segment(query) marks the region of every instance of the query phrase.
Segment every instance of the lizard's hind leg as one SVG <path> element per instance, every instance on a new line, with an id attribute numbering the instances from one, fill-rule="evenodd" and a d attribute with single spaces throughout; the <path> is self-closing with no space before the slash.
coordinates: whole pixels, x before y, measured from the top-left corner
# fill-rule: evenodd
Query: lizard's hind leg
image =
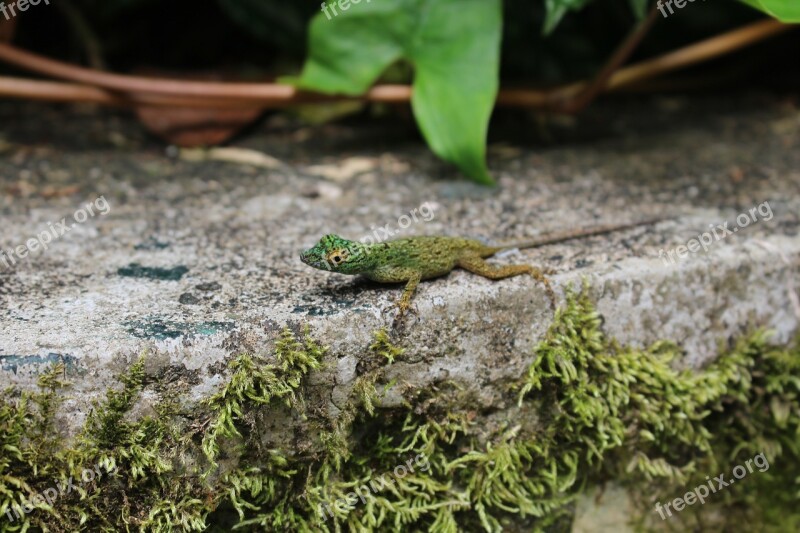
<path id="1" fill-rule="evenodd" d="M 459 259 L 457 265 L 462 268 L 476 274 L 493 280 L 497 280 L 528 273 L 538 281 L 543 284 L 553 307 L 557 306 L 554 292 L 549 281 L 545 276 L 545 272 L 540 269 L 530 265 L 518 265 L 496 266 L 487 263 L 484 259 L 477 255 L 465 255 Z"/>

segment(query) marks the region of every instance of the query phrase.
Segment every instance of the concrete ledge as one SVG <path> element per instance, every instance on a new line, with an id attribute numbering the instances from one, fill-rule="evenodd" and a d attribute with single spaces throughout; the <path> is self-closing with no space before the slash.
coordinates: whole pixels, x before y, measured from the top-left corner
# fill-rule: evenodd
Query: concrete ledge
<path id="1" fill-rule="evenodd" d="M 432 221 L 412 225 L 401 234 L 448 234 L 507 242 L 563 229 L 668 216 L 674 220 L 602 237 L 501 255 L 497 263 L 527 262 L 558 270 L 553 279 L 558 291 L 587 277 L 608 333 L 633 346 L 670 338 L 687 351 L 681 365 L 697 367 L 713 358 L 720 343 L 760 326 L 776 330 L 775 342 L 785 343 L 798 331 L 797 277 L 800 266 L 800 149 L 795 111 L 751 105 L 733 111 L 704 102 L 682 102 L 680 107 L 655 105 L 651 128 L 633 137 L 617 134 L 627 122 L 641 120 L 642 109 L 596 111 L 613 117 L 593 142 L 559 148 L 496 146 L 490 163 L 502 186 L 492 191 L 461 181 L 435 180 L 444 168 L 415 142 L 394 144 L 390 154 L 380 148 L 386 136 L 331 125 L 343 140 L 337 157 L 316 150 L 313 137 L 289 155 L 283 133 L 260 132 L 246 142 L 249 147 L 283 157 L 290 166 L 282 171 L 219 163 L 191 163 L 170 158 L 139 135 L 134 123 L 121 122 L 129 141 L 123 148 L 95 147 L 85 137 L 36 140 L 24 129 L 7 131 L 0 168 L 4 189 L 0 249 L 15 247 L 102 196 L 111 208 L 106 215 L 92 217 L 12 269 L 0 268 L 0 382 L 29 388 L 44 365 L 64 359 L 73 385 L 65 425 L 78 428 L 92 401 L 112 383 L 112 377 L 142 353 L 149 353 L 151 372 L 173 372 L 176 391 L 187 405 L 209 394 L 221 382 L 225 359 L 240 353 L 266 353 L 282 328 L 306 325 L 332 353 L 327 369 L 313 377 L 317 386 L 331 388 L 331 412 L 348 393 L 357 373 L 358 357 L 376 329 L 393 326 L 392 305 L 400 290 L 312 270 L 299 262 L 298 253 L 329 231 L 357 239 L 427 203 L 436 209 Z M 528 277 L 492 282 L 461 271 L 422 285 L 415 300 L 416 311 L 392 339 L 407 350 L 388 375 L 406 386 L 421 389 L 444 379 L 456 380 L 476 393 L 483 406 L 495 406 L 505 382 L 520 376 L 531 360 L 531 349 L 549 326 L 553 315 L 541 288 Z M 685 244 L 700 233 L 768 201 L 774 217 L 753 224 L 672 266 L 658 253 Z M 20 124 L 38 112 L 57 113 L 63 122 L 100 132 L 110 117 L 64 114 L 40 107 L 4 109 L 0 115 Z M 45 187 L 79 191 L 65 196 L 41 195 Z M 335 166 L 334 181 L 310 176 Z M 386 406 L 400 401 L 400 386 L 387 397 Z"/>

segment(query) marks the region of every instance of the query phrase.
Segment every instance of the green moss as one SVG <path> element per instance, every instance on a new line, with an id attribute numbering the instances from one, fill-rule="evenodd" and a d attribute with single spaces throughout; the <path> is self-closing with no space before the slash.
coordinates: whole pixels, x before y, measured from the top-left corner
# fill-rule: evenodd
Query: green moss
<path id="1" fill-rule="evenodd" d="M 540 344 L 521 391 L 520 401 L 529 401 L 534 391 L 539 412 L 545 413 L 544 430 L 535 437 L 537 449 L 532 455 L 535 470 L 526 478 L 530 483 L 550 468 L 560 476 L 541 479 L 542 501 L 556 505 L 564 494 L 575 496 L 575 471 L 581 484 L 612 479 L 628 484 L 638 496 L 644 524 L 654 526 L 653 502 L 670 500 L 705 482 L 705 476 L 726 473 L 761 452 L 784 463 L 787 474 L 772 490 L 787 490 L 795 496 L 782 499 L 786 503 L 795 498 L 800 485 L 800 450 L 797 437 L 800 430 L 800 404 L 796 401 L 800 385 L 799 346 L 787 350 L 768 346 L 766 333 L 760 331 L 742 340 L 702 371 L 676 371 L 669 363 L 681 354 L 677 346 L 663 341 L 641 351 L 620 346 L 605 337 L 600 330 L 600 320 L 585 292 L 571 296 L 571 305 L 560 311 L 545 341 Z M 779 531 L 799 516 L 792 503 L 770 518 L 768 510 L 776 503 L 759 484 L 770 477 L 759 473 L 759 480 L 741 483 L 713 501 L 678 514 L 668 523 L 684 529 L 689 524 L 708 526 L 714 516 L 740 528 L 747 523 L 754 529 Z M 745 500 L 760 503 L 746 506 L 739 505 Z M 769 406 L 782 405 L 778 412 Z"/>
<path id="2" fill-rule="evenodd" d="M 304 398 L 296 394 L 305 376 L 310 372 L 320 368 L 326 350 L 311 339 L 307 330 L 302 342 L 297 340 L 289 330 L 284 330 L 276 345 L 275 356 L 278 364 L 271 364 L 262 359 L 241 355 L 230 363 L 229 368 L 232 373 L 229 382 L 206 402 L 213 414 L 202 441 L 203 452 L 213 467 L 217 466 L 215 461 L 219 453 L 218 439 L 224 437 L 229 439 L 243 437 L 236 425 L 243 421 L 245 406 L 268 406 L 275 400 L 280 400 L 286 405 L 302 412 L 304 408 Z"/>
<path id="3" fill-rule="evenodd" d="M 171 401 L 145 406 L 139 393 L 148 380 L 143 359 L 133 364 L 88 416 L 83 432 L 72 442 L 63 443 L 54 424 L 64 383 L 60 366 L 41 376 L 39 393 L 5 392 L 0 409 L 0 532 L 37 528 L 52 531 L 198 531 L 212 525 L 262 531 L 498 531 L 506 529 L 561 530 L 569 526 L 575 501 L 588 487 L 612 480 L 629 486 L 638 499 L 641 527 L 783 530 L 800 529 L 800 347 L 771 347 L 764 332 L 753 333 L 722 353 L 716 362 L 699 371 L 677 371 L 671 363 L 681 354 L 676 345 L 663 341 L 643 350 L 620 346 L 601 332 L 599 318 L 585 292 L 572 294 L 535 352 L 534 363 L 508 394 L 519 407 L 498 413 L 477 413 L 469 393 L 454 383 L 440 383 L 408 396 L 406 406 L 389 409 L 380 404 L 387 366 L 404 354 L 383 331 L 359 358 L 359 373 L 345 406 L 328 412 L 329 387 L 309 387 L 307 376 L 322 369 L 327 351 L 306 333 L 300 338 L 285 330 L 268 357 L 242 355 L 230 361 L 228 381 L 191 417 L 181 414 Z M 663 524 L 654 512 L 652 503 L 677 497 L 721 472 L 726 472 L 762 452 L 772 467 L 714 495 L 705 505 L 690 507 Z M 265 415 L 297 420 L 304 451 L 268 445 L 258 430 Z M 32 497 L 94 467 L 102 474 L 50 503 Z M 30 504 L 34 509 L 9 523 L 5 511 Z"/>
<path id="4" fill-rule="evenodd" d="M 384 329 L 374 332 L 374 341 L 361 359 L 359 365 L 363 371 L 356 379 L 352 387 L 352 392 L 347 403 L 329 424 L 330 429 L 322 432 L 321 439 L 333 464 L 337 470 L 341 467 L 342 463 L 350 458 L 351 448 L 348 442 L 348 438 L 351 433 L 352 425 L 360 416 L 366 415 L 370 417 L 374 416 L 383 394 L 377 390 L 376 382 L 383 377 L 385 370 L 385 365 L 390 365 L 395 359 L 403 354 L 404 350 L 391 344 L 388 334 Z M 388 389 L 393 383 L 388 383 L 385 388 Z"/>
<path id="5" fill-rule="evenodd" d="M 393 345 L 386 330 L 380 330 L 374 333 L 374 342 L 370 346 L 370 350 L 375 354 L 386 359 L 390 365 L 395 359 L 401 356 L 405 351 L 403 348 Z"/>

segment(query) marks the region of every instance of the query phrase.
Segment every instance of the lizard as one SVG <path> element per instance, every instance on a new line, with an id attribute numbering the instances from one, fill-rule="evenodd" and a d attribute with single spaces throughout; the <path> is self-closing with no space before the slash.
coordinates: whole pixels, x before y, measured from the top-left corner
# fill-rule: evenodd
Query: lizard
<path id="1" fill-rule="evenodd" d="M 446 275 L 457 267 L 493 280 L 498 280 L 523 274 L 529 274 L 543 285 L 552 306 L 555 307 L 556 298 L 546 274 L 553 274 L 549 270 L 523 264 L 499 266 L 489 264 L 484 260 L 503 250 L 516 249 L 529 249 L 571 240 L 606 234 L 660 222 L 665 218 L 625 224 L 596 226 L 586 229 L 572 230 L 513 244 L 492 246 L 473 239 L 442 236 L 418 236 L 368 244 L 349 240 L 334 234 L 324 235 L 315 246 L 301 253 L 300 258 L 303 263 L 314 268 L 349 275 L 363 275 L 370 280 L 382 283 L 406 283 L 401 297 L 396 304 L 401 317 L 408 309 L 417 288 L 421 281 Z"/>

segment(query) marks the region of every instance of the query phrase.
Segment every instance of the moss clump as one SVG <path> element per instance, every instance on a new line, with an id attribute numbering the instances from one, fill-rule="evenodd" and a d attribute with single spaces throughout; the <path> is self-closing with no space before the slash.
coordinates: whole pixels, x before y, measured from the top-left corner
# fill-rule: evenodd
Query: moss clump
<path id="1" fill-rule="evenodd" d="M 529 442 L 533 468 L 526 481 L 538 480 L 537 488 L 543 489 L 537 504 L 549 503 L 554 512 L 569 511 L 558 505 L 565 494 L 577 494 L 574 488 L 593 481 L 617 480 L 631 486 L 643 512 L 641 523 L 654 527 L 654 502 L 667 502 L 706 482 L 706 477 L 726 472 L 728 479 L 733 468 L 760 453 L 784 465 L 781 472 L 760 473 L 714 497 L 709 503 L 677 513 L 665 525 L 680 528 L 716 523 L 717 527 L 750 525 L 752 529 L 780 531 L 800 518 L 796 508 L 800 476 L 800 348 L 782 349 L 770 346 L 763 331 L 746 337 L 702 371 L 676 371 L 670 363 L 682 353 L 676 345 L 662 341 L 642 351 L 620 346 L 601 333 L 601 320 L 584 292 L 570 297 L 570 306 L 560 311 L 545 340 L 537 347 L 535 359 L 523 383 L 519 402 L 529 401 L 533 391 L 544 428 Z M 554 479 L 548 472 L 563 474 Z M 783 495 L 775 500 L 776 490 Z"/>
<path id="2" fill-rule="evenodd" d="M 173 404 L 167 401 L 155 405 L 148 414 L 134 418 L 131 412 L 138 402 L 145 381 L 144 358 L 136 362 L 120 377 L 121 389 L 109 390 L 104 401 L 96 403 L 79 437 L 68 445 L 57 446 L 58 432 L 53 423 L 63 368 L 57 367 L 40 378 L 41 393 L 17 395 L 9 389 L 0 401 L 0 444 L 5 450 L 0 459 L 0 531 L 20 531 L 35 527 L 46 531 L 205 530 L 208 515 L 224 504 L 235 508 L 243 519 L 246 512 L 285 494 L 284 487 L 274 480 L 295 475 L 281 452 L 274 449 L 257 460 L 258 467 L 238 467 L 227 471 L 215 463 L 222 453 L 235 462 L 249 458 L 243 446 L 220 447 L 220 441 L 246 440 L 254 409 L 278 401 L 300 410 L 303 396 L 297 393 L 306 375 L 320 366 L 325 350 L 307 336 L 300 342 L 287 330 L 276 344 L 274 363 L 244 354 L 230 362 L 231 380 L 207 401 L 210 417 L 191 425 L 176 414 Z M 41 502 L 38 497 L 52 487 L 59 490 L 53 502 Z M 98 472 L 89 482 L 81 477 L 87 469 Z"/>
<path id="3" fill-rule="evenodd" d="M 240 356 L 231 362 L 229 382 L 205 402 L 203 415 L 192 422 L 180 416 L 169 402 L 156 405 L 150 413 L 133 417 L 146 376 L 140 360 L 121 377 L 122 386 L 96 405 L 81 436 L 68 446 L 61 445 L 53 423 L 62 382 L 60 367 L 41 377 L 39 394 L 5 393 L 0 409 L 0 477 L 0 531 L 13 531 L 32 526 L 53 531 L 136 530 L 201 530 L 212 524 L 261 531 L 364 531 L 561 530 L 570 523 L 574 500 L 589 486 L 611 480 L 630 485 L 639 494 L 642 526 L 741 528 L 781 531 L 800 527 L 797 502 L 800 474 L 800 347 L 772 348 L 761 331 L 744 338 L 701 372 L 677 371 L 670 365 L 680 350 L 666 341 L 645 349 L 622 347 L 601 333 L 600 320 L 585 292 L 571 295 L 538 348 L 529 370 L 507 394 L 519 400 L 516 411 L 477 413 L 458 383 L 439 383 L 400 408 L 388 409 L 379 406 L 386 366 L 403 354 L 385 332 L 378 332 L 372 345 L 365 349 L 350 399 L 335 415 L 324 410 L 328 393 L 307 387 L 306 376 L 320 369 L 327 351 L 306 333 L 302 339 L 284 331 L 271 357 Z M 662 524 L 652 510 L 652 503 L 677 497 L 721 472 L 726 472 L 761 452 L 776 466 L 715 494 L 705 505 L 688 508 Z M 281 411 L 305 421 L 308 433 L 295 438 L 319 444 L 303 455 L 292 449 L 266 449 L 257 430 L 259 417 Z M 25 504 L 48 487 L 99 463 L 109 472 L 52 503 L 44 503 L 11 523 L 1 515 L 12 506 Z"/>
<path id="4" fill-rule="evenodd" d="M 303 342 L 299 341 L 289 330 L 284 330 L 276 345 L 275 353 L 276 365 L 247 355 L 242 355 L 229 364 L 232 374 L 227 384 L 206 402 L 213 414 L 202 440 L 203 451 L 212 467 L 217 467 L 216 459 L 220 452 L 218 444 L 218 438 L 241 438 L 242 436 L 237 426 L 244 422 L 246 406 L 269 406 L 274 400 L 279 400 L 287 406 L 302 412 L 304 408 L 304 397 L 296 395 L 305 376 L 312 371 L 320 368 L 326 350 L 311 339 L 307 330 Z"/>
<path id="5" fill-rule="evenodd" d="M 58 517 L 47 501 L 32 501 L 25 496 L 33 493 L 38 479 L 57 476 L 64 465 L 63 461 L 55 462 L 50 458 L 57 445 L 58 435 L 53 429 L 53 420 L 58 404 L 58 390 L 63 384 L 60 376 L 65 368 L 59 364 L 38 378 L 39 393 L 18 395 L 11 389 L 5 390 L 0 408 L 0 530 L 14 531 L 22 528 L 9 524 L 8 520 L 18 514 L 35 510 L 47 515 L 50 521 Z M 29 440 L 35 440 L 36 446 L 29 446 Z"/>
<path id="6" fill-rule="evenodd" d="M 329 458 L 337 470 L 341 467 L 342 462 L 348 459 L 351 453 L 351 447 L 348 443 L 348 439 L 352 432 L 352 424 L 364 413 L 370 417 L 376 415 L 376 407 L 380 404 L 382 393 L 377 390 L 376 383 L 383 377 L 386 366 L 392 364 L 396 358 L 402 355 L 404 350 L 391 344 L 388 334 L 384 329 L 374 332 L 374 341 L 361 359 L 357 369 L 360 374 L 353 383 L 351 395 L 343 409 L 329 423 L 331 429 L 322 432 L 321 439 L 327 450 Z M 385 386 L 386 390 L 394 384 L 390 383 Z"/>

